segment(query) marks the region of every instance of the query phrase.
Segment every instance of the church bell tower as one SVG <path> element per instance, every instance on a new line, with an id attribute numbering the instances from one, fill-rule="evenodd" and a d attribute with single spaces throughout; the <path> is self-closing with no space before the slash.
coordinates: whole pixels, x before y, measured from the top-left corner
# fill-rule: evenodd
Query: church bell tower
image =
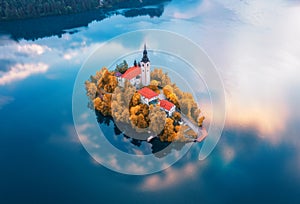
<path id="1" fill-rule="evenodd" d="M 146 43 L 144 46 L 143 57 L 140 63 L 141 69 L 141 81 L 143 86 L 148 86 L 150 83 L 150 61 L 147 55 Z"/>

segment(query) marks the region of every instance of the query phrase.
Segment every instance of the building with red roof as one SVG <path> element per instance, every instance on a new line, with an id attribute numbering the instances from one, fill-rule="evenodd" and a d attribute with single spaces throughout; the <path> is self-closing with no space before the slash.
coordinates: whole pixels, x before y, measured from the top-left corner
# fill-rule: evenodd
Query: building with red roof
<path id="1" fill-rule="evenodd" d="M 140 82 L 141 75 L 141 71 L 140 67 L 136 66 L 135 66 L 128 68 L 128 69 L 124 74 L 120 75 L 117 76 L 118 82 L 119 85 L 123 87 L 124 87 L 125 81 L 126 80 L 128 80 L 132 85 L 137 87 L 140 84 L 141 80 Z"/>
<path id="2" fill-rule="evenodd" d="M 159 94 L 158 96 L 158 94 L 147 87 L 145 87 L 141 89 L 137 92 L 141 95 L 141 102 L 148 105 L 152 103 L 155 103 L 158 99 Z"/>
<path id="3" fill-rule="evenodd" d="M 173 116 L 172 115 L 175 111 L 176 106 L 172 103 L 167 100 L 160 100 L 159 105 L 160 103 L 160 108 L 165 111 L 166 111 L 169 116 Z"/>
<path id="4" fill-rule="evenodd" d="M 140 67 L 136 66 L 136 67 L 134 66 L 132 67 L 131 67 L 120 77 L 123 78 L 124 78 L 128 80 L 131 80 L 137 77 L 141 74 L 141 70 Z"/>
<path id="5" fill-rule="evenodd" d="M 151 78 L 150 76 L 151 72 L 151 68 L 150 61 L 147 54 L 146 45 L 144 45 L 143 57 L 141 61 L 138 64 L 135 60 L 134 65 L 134 66 L 127 69 L 127 70 L 124 74 L 118 73 L 115 75 L 117 78 L 119 86 L 124 87 L 126 79 L 127 80 L 131 83 L 131 84 L 137 88 L 141 87 L 142 86 L 148 86 L 150 83 Z M 124 63 L 123 63 L 118 66 L 124 67 L 125 65 Z M 125 60 L 126 65 L 127 65 L 126 61 Z"/>

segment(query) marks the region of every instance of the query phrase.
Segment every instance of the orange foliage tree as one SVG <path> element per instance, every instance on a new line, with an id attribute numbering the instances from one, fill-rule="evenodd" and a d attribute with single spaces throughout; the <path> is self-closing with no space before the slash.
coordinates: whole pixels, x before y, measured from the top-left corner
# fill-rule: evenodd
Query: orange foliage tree
<path id="1" fill-rule="evenodd" d="M 170 85 L 166 85 L 163 89 L 163 92 L 167 99 L 173 103 L 177 108 L 181 108 L 180 107 L 177 96 L 173 91 L 173 89 Z"/>
<path id="2" fill-rule="evenodd" d="M 101 77 L 98 82 L 98 87 L 99 89 L 103 89 L 104 91 L 109 93 L 113 93 L 118 84 L 117 78 L 114 76 L 114 72 L 111 72 L 106 69 L 108 68 L 103 68 L 103 72 Z"/>
<path id="3" fill-rule="evenodd" d="M 111 95 L 109 94 L 105 94 L 102 99 L 99 97 L 95 98 L 93 102 L 94 102 L 94 108 L 99 111 L 105 116 L 111 115 Z"/>
<path id="4" fill-rule="evenodd" d="M 165 123 L 165 124 L 162 134 L 160 135 L 160 139 L 161 141 L 165 141 L 170 142 L 178 140 L 177 135 L 174 128 L 175 128 L 173 124 L 174 121 L 170 118 L 166 118 Z"/>

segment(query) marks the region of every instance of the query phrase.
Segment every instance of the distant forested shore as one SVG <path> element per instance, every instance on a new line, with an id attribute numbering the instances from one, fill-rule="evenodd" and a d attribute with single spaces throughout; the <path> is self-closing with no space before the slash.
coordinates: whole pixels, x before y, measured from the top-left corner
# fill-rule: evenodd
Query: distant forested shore
<path id="1" fill-rule="evenodd" d="M 21 19 L 36 18 L 48 16 L 52 16 L 72 14 L 88 11 L 100 9 L 106 10 L 112 10 L 124 8 L 138 8 L 159 3 L 164 1 L 161 0 L 0 0 L 0 21 L 5 21 Z"/>

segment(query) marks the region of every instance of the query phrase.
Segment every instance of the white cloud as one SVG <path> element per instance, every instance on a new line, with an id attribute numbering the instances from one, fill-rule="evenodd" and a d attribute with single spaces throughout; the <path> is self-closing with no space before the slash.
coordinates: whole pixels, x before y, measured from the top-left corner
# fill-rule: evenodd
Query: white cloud
<path id="1" fill-rule="evenodd" d="M 109 165 L 115 169 L 116 170 L 120 170 L 121 169 L 119 165 L 118 161 L 115 155 L 111 154 L 113 155 L 108 155 L 108 161 Z"/>
<path id="2" fill-rule="evenodd" d="M 45 56 L 40 56 L 45 54 L 48 51 L 52 51 L 52 49 L 45 45 L 41 45 L 33 43 L 29 43 L 26 41 L 17 42 L 11 41 L 8 43 L 0 46 L 0 60 L 7 60 L 13 64 L 7 70 L 9 71 L 1 72 L 0 70 L 0 85 L 8 84 L 12 82 L 24 79 L 28 77 L 33 74 L 44 73 L 48 71 L 49 65 L 45 63 L 41 62 Z M 37 61 L 37 55 L 39 58 L 39 63 L 35 61 Z"/>
<path id="3" fill-rule="evenodd" d="M 83 63 L 89 56 L 91 54 L 95 52 L 102 44 L 100 43 L 93 43 L 89 45 L 86 44 L 86 41 L 82 41 L 80 44 L 76 43 L 74 44 L 76 44 L 75 48 L 65 50 L 61 53 L 59 53 L 62 57 L 62 59 L 75 64 L 79 65 Z"/>
<path id="4" fill-rule="evenodd" d="M 71 60 L 76 57 L 77 57 L 79 52 L 77 51 L 71 51 L 69 52 L 64 54 L 63 57 L 65 60 Z"/>
<path id="5" fill-rule="evenodd" d="M 94 127 L 92 124 L 88 123 L 85 123 L 81 125 L 77 125 L 77 132 L 79 139 L 84 146 L 88 146 L 94 148 L 100 148 L 100 145 L 91 140 L 91 137 L 89 133 L 88 132 L 89 128 Z M 84 117 L 83 115 L 82 117 Z"/>
<path id="6" fill-rule="evenodd" d="M 182 11 L 175 11 L 173 14 L 173 18 L 178 19 L 190 19 L 199 16 L 200 14 L 209 10 L 212 8 L 212 4 L 211 1 L 207 0 L 203 0 L 205 1 L 200 1 L 196 6 L 186 10 Z"/>
<path id="7" fill-rule="evenodd" d="M 290 6 L 288 2 L 283 0 L 265 1 L 255 0 L 235 1 L 231 0 L 227 1 L 215 0 L 210 2 L 211 7 L 209 12 L 197 14 L 197 5 L 193 8 L 189 8 L 185 11 L 179 12 L 184 16 L 178 16 L 186 19 L 197 15 L 201 16 L 201 24 L 195 27 L 195 21 L 177 20 L 175 26 L 167 22 L 160 24 L 161 28 L 166 28 L 177 32 L 186 36 L 195 41 L 204 48 L 217 66 L 224 81 L 227 97 L 227 116 L 226 123 L 227 127 L 240 128 L 250 128 L 258 132 L 257 136 L 276 144 L 282 141 L 287 125 L 287 121 L 296 113 L 288 106 L 288 101 L 293 99 L 287 97 L 287 93 L 291 92 L 298 93 L 299 86 L 290 86 L 299 80 L 300 70 L 300 43 L 299 39 L 300 33 L 300 6 L 296 5 Z M 210 109 L 202 105 L 201 107 L 204 113 Z M 211 114 L 205 114 L 206 117 Z"/>
<path id="8" fill-rule="evenodd" d="M 147 177 L 146 178 L 138 188 L 144 191 L 156 191 L 167 188 L 171 187 L 179 183 L 181 183 L 193 178 L 196 175 L 200 173 L 200 167 L 204 167 L 205 162 L 199 162 L 199 161 L 194 163 L 190 162 L 184 165 L 183 167 L 179 168 L 170 167 L 166 169 L 163 173 L 164 174 L 157 174 L 151 175 Z"/>
<path id="9" fill-rule="evenodd" d="M 206 48 L 213 57 L 215 63 L 218 67 L 224 81 L 227 97 L 227 127 L 240 128 L 251 128 L 257 131 L 259 137 L 267 140 L 277 145 L 284 137 L 287 126 L 287 121 L 296 114 L 289 106 L 288 101 L 293 100 L 287 93 L 293 92 L 298 93 L 299 86 L 290 86 L 300 79 L 298 79 L 300 74 L 300 43 L 299 39 L 300 31 L 300 7 L 294 6 L 295 7 L 288 6 L 286 2 L 279 0 L 272 2 L 253 0 L 255 1 L 218 1 L 227 8 L 235 14 L 230 16 L 230 20 L 222 16 L 218 18 L 212 23 L 217 29 L 209 27 L 201 32 L 208 33 L 216 33 L 201 39 L 206 43 Z M 199 36 L 206 36 L 200 32 Z"/>
<path id="10" fill-rule="evenodd" d="M 50 143 L 61 144 L 69 143 L 76 144 L 81 144 L 77 135 L 75 128 L 73 124 L 64 124 L 61 129 L 63 131 L 59 134 L 54 134 L 49 137 L 49 141 Z"/>
<path id="11" fill-rule="evenodd" d="M 220 2 L 225 8 L 230 10 L 234 12 L 238 18 L 241 21 L 255 25 L 265 25 L 273 22 L 270 20 L 275 20 L 274 17 L 279 18 L 280 14 L 280 9 L 281 11 L 285 5 L 286 7 L 286 2 L 285 2 L 281 0 L 273 0 L 272 2 L 268 1 L 254 0 L 245 0 L 241 1 L 229 0 L 227 1 L 215 0 Z"/>
<path id="12" fill-rule="evenodd" d="M 12 66 L 8 72 L 3 72 L 0 76 L 0 85 L 5 85 L 13 82 L 16 81 L 24 79 L 34 74 L 43 73 L 45 73 L 48 69 L 49 66 L 47 64 L 41 63 L 36 64 L 32 63 L 27 63 L 29 64 L 16 64 Z"/>
<path id="13" fill-rule="evenodd" d="M 20 55 L 24 54 L 28 56 L 25 57 L 34 57 L 42 55 L 47 51 L 51 51 L 53 50 L 49 47 L 45 45 L 41 45 L 32 43 L 24 42 L 17 43 L 13 41 L 10 41 L 9 44 L 4 45 L 0 46 L 0 59 L 8 59 L 12 60 L 17 59 L 19 60 L 20 59 Z"/>
<path id="14" fill-rule="evenodd" d="M 226 144 L 223 144 L 221 148 L 222 152 L 223 161 L 227 164 L 234 160 L 235 156 L 236 156 L 236 152 L 234 148 L 225 143 Z"/>
<path id="15" fill-rule="evenodd" d="M 87 120 L 89 115 L 89 112 L 87 112 L 83 113 L 80 117 L 80 119 L 85 120 Z"/>
<path id="16" fill-rule="evenodd" d="M 13 100 L 14 102 L 14 98 L 9 96 L 4 96 L 0 95 L 0 110 L 6 105 L 12 102 Z"/>
<path id="17" fill-rule="evenodd" d="M 131 163 L 131 164 L 127 166 L 127 172 L 131 172 L 135 174 L 142 175 L 146 172 L 146 170 L 143 166 L 139 165 L 138 165 L 135 163 Z"/>
<path id="18" fill-rule="evenodd" d="M 16 50 L 20 53 L 22 53 L 30 55 L 40 55 L 44 54 L 48 49 L 50 52 L 51 48 L 49 48 L 49 47 L 36 44 L 23 44 L 25 45 L 18 44 L 16 48 Z"/>

